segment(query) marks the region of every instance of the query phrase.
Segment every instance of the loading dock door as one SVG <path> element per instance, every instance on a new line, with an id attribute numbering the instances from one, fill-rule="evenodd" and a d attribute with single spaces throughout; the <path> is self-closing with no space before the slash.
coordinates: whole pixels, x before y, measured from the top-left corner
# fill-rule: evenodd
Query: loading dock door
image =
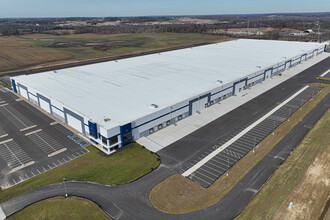
<path id="1" fill-rule="evenodd" d="M 194 102 L 192 104 L 192 114 L 197 113 L 195 112 L 199 112 L 204 109 L 205 109 L 205 103 L 209 102 L 208 101 L 208 97 L 203 97 L 205 98 L 200 98 Z"/>
<path id="2" fill-rule="evenodd" d="M 67 121 L 68 125 L 72 127 L 78 131 L 82 133 L 83 133 L 82 128 L 82 122 L 69 114 L 66 114 L 67 118 Z"/>
<path id="3" fill-rule="evenodd" d="M 244 79 L 244 81 L 237 83 L 235 83 L 234 88 L 234 93 L 235 95 L 242 91 L 245 85 L 246 85 L 246 81 Z"/>
<path id="4" fill-rule="evenodd" d="M 22 96 L 27 99 L 28 99 L 28 94 L 27 90 L 21 87 L 20 88 L 20 92 L 21 96 Z"/>
<path id="5" fill-rule="evenodd" d="M 39 99 L 40 107 L 46 111 L 50 113 L 51 113 L 50 107 L 50 103 L 49 103 L 44 100 L 40 98 Z"/>
<path id="6" fill-rule="evenodd" d="M 269 78 L 270 76 L 271 78 L 272 73 L 272 69 L 268 69 L 270 70 L 266 70 L 265 75 L 265 80 Z"/>

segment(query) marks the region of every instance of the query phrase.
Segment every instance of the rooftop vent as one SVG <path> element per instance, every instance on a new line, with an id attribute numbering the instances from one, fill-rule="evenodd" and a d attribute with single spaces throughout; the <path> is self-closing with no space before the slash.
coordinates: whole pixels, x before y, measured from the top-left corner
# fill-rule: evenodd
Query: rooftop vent
<path id="1" fill-rule="evenodd" d="M 261 69 L 261 66 L 255 66 L 260 69 Z"/>
<path id="2" fill-rule="evenodd" d="M 104 118 L 104 121 L 107 122 L 111 120 L 110 118 Z"/>
<path id="3" fill-rule="evenodd" d="M 54 71 L 52 72 L 57 73 L 57 71 Z"/>
<path id="4" fill-rule="evenodd" d="M 154 104 L 151 104 L 150 107 L 151 109 L 155 109 L 158 108 L 158 105 Z"/>
<path id="5" fill-rule="evenodd" d="M 218 84 L 222 84 L 224 82 L 221 80 L 217 80 L 216 84 L 217 83 Z"/>

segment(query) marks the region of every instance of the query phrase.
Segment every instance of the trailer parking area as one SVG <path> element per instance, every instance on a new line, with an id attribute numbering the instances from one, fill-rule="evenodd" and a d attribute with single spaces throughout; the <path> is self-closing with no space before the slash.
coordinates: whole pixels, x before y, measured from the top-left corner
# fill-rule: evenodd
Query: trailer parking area
<path id="1" fill-rule="evenodd" d="M 84 148 L 90 144 L 87 141 L 55 121 L 22 99 L 18 97 L 7 89 L 0 86 L 0 187 L 7 188 L 61 165 L 89 152 Z"/>

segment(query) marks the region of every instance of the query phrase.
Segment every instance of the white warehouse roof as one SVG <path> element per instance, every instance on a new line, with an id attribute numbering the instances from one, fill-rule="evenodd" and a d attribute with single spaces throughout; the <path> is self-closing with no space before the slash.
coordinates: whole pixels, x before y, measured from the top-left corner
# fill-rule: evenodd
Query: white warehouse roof
<path id="1" fill-rule="evenodd" d="M 179 50 L 124 59 L 120 60 L 82 66 L 60 70 L 14 77 L 18 82 L 64 104 L 64 105 L 94 121 L 101 126 L 107 129 L 130 122 L 154 112 L 200 94 L 219 86 L 216 81 L 221 80 L 224 84 L 245 76 L 278 63 L 308 51 L 318 48 L 322 45 L 315 43 L 291 42 L 280 41 L 250 40 L 241 39 L 227 42 Z M 152 109 L 150 104 L 155 104 L 158 108 Z M 106 123 L 103 118 L 111 118 Z"/>

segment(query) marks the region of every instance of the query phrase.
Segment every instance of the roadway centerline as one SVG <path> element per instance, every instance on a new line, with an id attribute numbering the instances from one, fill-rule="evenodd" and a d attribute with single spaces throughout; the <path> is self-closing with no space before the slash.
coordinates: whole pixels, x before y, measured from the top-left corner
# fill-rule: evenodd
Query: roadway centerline
<path id="1" fill-rule="evenodd" d="M 221 146 L 216 149 L 211 153 L 182 174 L 182 175 L 186 177 L 190 175 L 218 154 L 239 139 L 245 134 L 252 129 L 262 122 L 267 118 L 278 110 L 290 101 L 296 97 L 308 88 L 311 86 L 305 86 L 286 100 L 281 103 L 262 117 L 246 128 L 227 142 Z"/>

